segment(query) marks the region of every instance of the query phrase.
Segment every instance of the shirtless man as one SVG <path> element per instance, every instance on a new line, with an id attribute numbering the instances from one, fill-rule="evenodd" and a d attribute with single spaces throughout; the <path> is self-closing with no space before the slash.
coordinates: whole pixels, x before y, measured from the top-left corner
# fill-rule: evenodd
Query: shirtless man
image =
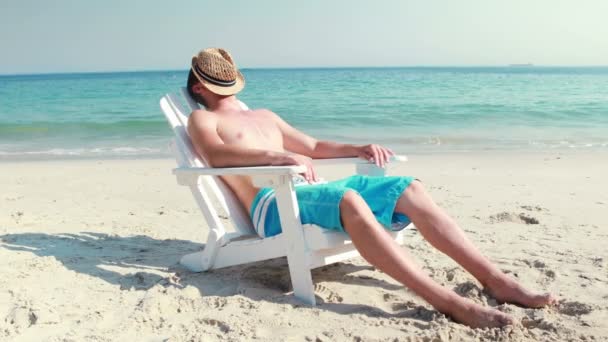
<path id="1" fill-rule="evenodd" d="M 438 310 L 458 321 L 472 327 L 493 327 L 516 324 L 510 316 L 498 310 L 479 305 L 438 284 L 420 269 L 407 253 L 386 232 L 394 221 L 413 222 L 420 233 L 435 247 L 452 258 L 475 277 L 497 301 L 535 308 L 554 303 L 556 299 L 551 295 L 531 292 L 505 274 L 480 253 L 454 221 L 434 203 L 420 182 L 410 177 L 372 177 L 354 176 L 347 179 L 320 185 L 304 185 L 296 188 L 303 223 L 315 223 L 326 229 L 342 230 L 349 234 L 355 246 L 365 260 L 411 289 Z M 382 168 L 393 154 L 390 149 L 377 145 L 354 145 L 316 140 L 291 126 L 270 110 L 242 110 L 235 95 L 244 87 L 244 79 L 229 53 L 222 49 L 205 49 L 192 59 L 192 67 L 188 81 L 188 90 L 194 99 L 205 106 L 208 110 L 196 110 L 190 116 L 188 130 L 197 151 L 214 167 L 225 167 L 271 165 L 306 165 L 305 179 L 312 183 L 318 180 L 310 158 L 358 157 L 371 160 Z M 271 200 L 272 190 L 256 188 L 248 176 L 222 176 L 224 180 L 251 214 L 254 225 L 261 236 L 270 236 L 280 233 L 276 204 Z M 266 207 L 264 211 L 257 209 L 261 204 Z M 378 204 L 373 198 L 385 201 Z M 268 212 L 264 218 L 260 212 Z"/>

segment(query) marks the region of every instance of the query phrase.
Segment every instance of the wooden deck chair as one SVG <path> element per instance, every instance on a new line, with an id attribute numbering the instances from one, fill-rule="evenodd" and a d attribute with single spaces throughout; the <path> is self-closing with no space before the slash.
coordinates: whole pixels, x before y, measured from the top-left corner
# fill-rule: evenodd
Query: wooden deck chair
<path id="1" fill-rule="evenodd" d="M 286 256 L 295 296 L 307 304 L 315 305 L 314 288 L 310 270 L 318 267 L 345 260 L 359 255 L 347 234 L 326 230 L 314 225 L 302 225 L 299 218 L 299 211 L 292 177 L 304 171 L 304 166 L 269 166 L 247 167 L 213 168 L 196 154 L 187 132 L 188 119 L 186 114 L 199 107 L 183 87 L 181 95 L 191 110 L 185 111 L 177 94 L 168 94 L 161 98 L 160 106 L 175 134 L 171 146 L 178 165 L 173 171 L 179 184 L 189 187 L 210 229 L 204 250 L 183 256 L 180 263 L 191 271 L 198 272 Z M 273 187 L 276 191 L 276 196 L 282 230 L 281 234 L 267 238 L 260 238 L 255 232 L 249 216 L 245 209 L 228 187 L 222 181 L 219 175 L 246 175 L 251 176 L 255 185 L 261 187 Z M 315 165 L 349 164 L 356 166 L 357 173 L 384 177 L 386 170 L 360 159 L 353 158 L 315 160 Z M 236 231 L 228 233 L 218 215 L 220 209 L 231 221 Z M 403 231 L 390 234 L 401 244 Z M 393 161 L 402 162 L 408 159 L 399 155 Z"/>

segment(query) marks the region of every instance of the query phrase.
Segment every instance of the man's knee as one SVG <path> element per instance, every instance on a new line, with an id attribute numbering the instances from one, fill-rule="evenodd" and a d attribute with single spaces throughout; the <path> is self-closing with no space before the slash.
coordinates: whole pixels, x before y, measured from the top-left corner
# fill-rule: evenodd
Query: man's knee
<path id="1" fill-rule="evenodd" d="M 410 217 L 411 219 L 415 217 L 422 217 L 419 215 L 433 215 L 437 214 L 437 207 L 430 195 L 427 192 L 423 184 L 419 181 L 415 180 L 408 186 L 399 198 L 395 210 Z"/>
<path id="2" fill-rule="evenodd" d="M 347 190 L 343 195 L 340 203 L 340 207 L 341 211 L 347 210 L 350 211 L 357 211 L 362 207 L 360 206 L 367 205 L 363 199 L 356 191 L 352 190 Z"/>
<path id="3" fill-rule="evenodd" d="M 369 214 L 373 215 L 369 207 L 365 201 L 360 195 L 359 193 L 353 190 L 347 190 L 343 195 L 340 204 L 340 214 L 342 218 L 347 217 L 351 220 L 356 220 L 365 218 Z"/>
<path id="4" fill-rule="evenodd" d="M 403 192 L 399 198 L 395 209 L 399 212 L 409 216 L 418 212 L 426 201 L 425 199 L 427 198 L 426 191 L 422 183 L 417 180 L 413 180 L 410 184 Z"/>
<path id="5" fill-rule="evenodd" d="M 367 225 L 363 224 L 368 221 L 370 216 L 373 215 L 367 204 L 357 191 L 349 190 L 344 193 L 340 203 L 340 216 L 341 222 L 344 228 L 349 234 L 353 233 L 353 229 L 363 228 Z"/>
<path id="6" fill-rule="evenodd" d="M 422 182 L 419 181 L 414 179 L 404 191 L 402 195 L 404 197 L 413 197 L 422 195 L 426 194 L 426 191 L 422 183 Z"/>

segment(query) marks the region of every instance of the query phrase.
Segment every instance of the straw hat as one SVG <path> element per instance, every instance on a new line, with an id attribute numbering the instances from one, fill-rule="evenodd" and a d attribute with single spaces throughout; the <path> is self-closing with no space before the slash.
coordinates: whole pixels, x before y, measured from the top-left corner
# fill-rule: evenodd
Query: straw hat
<path id="1" fill-rule="evenodd" d="M 220 48 L 208 48 L 200 51 L 197 55 L 193 56 L 191 66 L 193 73 L 202 84 L 212 92 L 219 95 L 232 95 L 237 93 L 243 89 L 245 82 L 243 75 L 238 70 L 229 52 Z"/>

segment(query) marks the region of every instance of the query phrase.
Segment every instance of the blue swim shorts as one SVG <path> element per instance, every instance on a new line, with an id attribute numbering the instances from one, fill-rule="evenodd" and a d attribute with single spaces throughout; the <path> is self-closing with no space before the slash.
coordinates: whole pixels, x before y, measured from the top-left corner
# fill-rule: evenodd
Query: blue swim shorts
<path id="1" fill-rule="evenodd" d="M 314 224 L 326 229 L 338 231 L 344 231 L 340 217 L 339 204 L 344 194 L 348 191 L 355 191 L 365 200 L 377 219 L 385 228 L 397 231 L 403 229 L 411 222 L 408 217 L 394 211 L 398 199 L 403 192 L 415 178 L 394 176 L 378 177 L 356 175 L 339 180 L 321 184 L 305 184 L 296 186 L 295 188 L 302 224 Z M 269 237 L 282 233 L 275 195 L 275 191 L 271 188 L 262 188 L 253 200 L 250 215 L 257 234 L 262 237 Z"/>

